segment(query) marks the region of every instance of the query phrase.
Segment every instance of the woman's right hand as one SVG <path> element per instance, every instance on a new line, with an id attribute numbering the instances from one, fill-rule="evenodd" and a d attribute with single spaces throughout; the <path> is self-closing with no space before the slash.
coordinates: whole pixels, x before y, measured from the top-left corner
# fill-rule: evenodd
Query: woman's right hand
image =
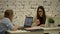
<path id="1" fill-rule="evenodd" d="M 14 30 L 13 28 L 14 31 L 18 30 L 18 29 L 20 26 L 16 24 L 14 24 Z"/>
<path id="2" fill-rule="evenodd" d="M 41 23 L 40 22 L 39 19 L 36 19 L 36 23 L 37 25 Z"/>

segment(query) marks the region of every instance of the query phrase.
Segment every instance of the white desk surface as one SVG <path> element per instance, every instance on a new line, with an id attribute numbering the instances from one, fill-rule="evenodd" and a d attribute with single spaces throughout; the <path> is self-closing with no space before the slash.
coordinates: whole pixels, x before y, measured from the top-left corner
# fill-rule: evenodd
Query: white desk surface
<path id="1" fill-rule="evenodd" d="M 41 29 L 48 30 L 60 29 L 60 27 L 40 27 Z"/>
<path id="2" fill-rule="evenodd" d="M 29 29 L 42 29 L 47 30 L 56 29 L 60 29 L 60 27 L 46 27 L 38 26 L 34 26 L 36 27 L 26 28 Z"/>
<path id="3" fill-rule="evenodd" d="M 23 33 L 28 32 L 30 31 L 21 30 L 13 31 L 7 30 L 8 32 L 13 33 Z"/>
<path id="4" fill-rule="evenodd" d="M 37 26 L 39 27 L 34 27 L 28 29 L 35 29 L 33 28 L 37 29 L 38 28 L 38 29 L 49 30 L 53 30 L 60 29 L 60 27 L 41 27 Z M 23 33 L 27 32 L 31 32 L 29 31 L 21 30 L 13 31 L 9 31 L 8 29 L 8 32 L 13 33 L 22 33 L 25 32 Z"/>

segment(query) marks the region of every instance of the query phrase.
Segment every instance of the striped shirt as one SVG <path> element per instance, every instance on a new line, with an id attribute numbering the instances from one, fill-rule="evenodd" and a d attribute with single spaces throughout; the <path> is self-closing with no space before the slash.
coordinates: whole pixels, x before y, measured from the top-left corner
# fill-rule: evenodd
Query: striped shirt
<path id="1" fill-rule="evenodd" d="M 14 27 L 9 18 L 5 18 L 1 20 L 0 23 L 0 32 L 1 32 L 5 31 L 9 29 L 10 30 L 12 30 Z"/>

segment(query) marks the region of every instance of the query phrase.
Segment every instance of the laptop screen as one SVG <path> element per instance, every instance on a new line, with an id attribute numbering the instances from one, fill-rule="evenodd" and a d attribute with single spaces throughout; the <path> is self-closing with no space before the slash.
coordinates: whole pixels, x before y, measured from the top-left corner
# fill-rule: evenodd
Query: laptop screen
<path id="1" fill-rule="evenodd" d="M 33 22 L 33 17 L 26 17 L 24 25 L 24 27 L 31 27 L 31 26 Z"/>

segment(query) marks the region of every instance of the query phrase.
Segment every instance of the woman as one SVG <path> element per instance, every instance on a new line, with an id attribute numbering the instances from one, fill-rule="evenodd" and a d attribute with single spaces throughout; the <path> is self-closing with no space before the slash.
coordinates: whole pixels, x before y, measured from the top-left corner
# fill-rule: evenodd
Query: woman
<path id="1" fill-rule="evenodd" d="M 39 6 L 37 10 L 37 17 L 36 22 L 37 26 L 40 26 L 45 24 L 46 18 L 45 11 L 43 6 Z"/>
<path id="2" fill-rule="evenodd" d="M 15 25 L 14 23 L 14 26 L 12 22 L 13 16 L 13 10 L 6 10 L 4 14 L 4 18 L 0 21 L 0 33 L 2 34 L 6 32 L 4 31 L 10 30 L 14 30 L 14 31 L 18 29 L 19 26 Z"/>

